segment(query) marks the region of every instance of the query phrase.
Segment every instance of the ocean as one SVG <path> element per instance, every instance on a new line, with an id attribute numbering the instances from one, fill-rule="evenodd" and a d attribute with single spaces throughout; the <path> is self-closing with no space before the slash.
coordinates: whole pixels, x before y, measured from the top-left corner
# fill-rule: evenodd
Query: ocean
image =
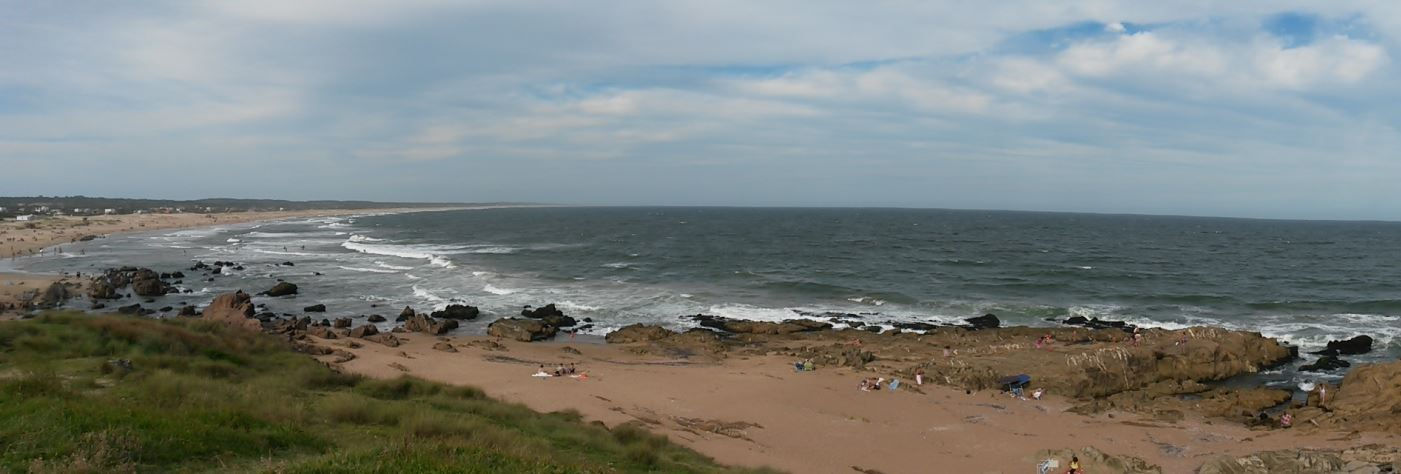
<path id="1" fill-rule="evenodd" d="M 1169 328 L 1209 325 L 1256 331 L 1315 351 L 1328 341 L 1367 333 L 1378 341 L 1373 354 L 1349 359 L 1359 363 L 1401 355 L 1401 223 L 1258 220 L 1218 218 L 909 209 L 610 207 L 530 207 L 481 209 L 305 219 L 117 236 L 64 247 L 63 256 L 21 259 L 12 263 L 18 270 L 88 272 L 121 265 L 147 266 L 163 272 L 185 269 L 194 261 L 238 261 L 246 270 L 208 282 L 189 274 L 181 286 L 195 293 L 166 299 L 204 305 L 216 293 L 238 289 L 255 292 L 269 288 L 281 277 L 302 287 L 299 297 L 261 300 L 273 311 L 300 315 L 302 306 L 326 303 L 326 317 L 395 315 L 405 304 L 421 310 L 459 302 L 480 307 L 485 315 L 460 331 L 481 332 L 494 318 L 518 314 L 523 306 L 553 303 L 573 317 L 593 319 L 592 335 L 641 321 L 685 329 L 693 324 L 680 316 L 698 314 L 762 320 L 797 318 L 832 312 L 857 314 L 867 324 L 913 321 L 950 323 L 991 312 L 1010 325 L 1046 326 L 1075 315 Z"/>

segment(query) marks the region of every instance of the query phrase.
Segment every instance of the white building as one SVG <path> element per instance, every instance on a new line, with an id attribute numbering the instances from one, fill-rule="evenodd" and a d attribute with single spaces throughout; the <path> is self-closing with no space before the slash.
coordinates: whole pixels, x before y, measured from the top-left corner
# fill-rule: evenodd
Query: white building
<path id="1" fill-rule="evenodd" d="M 21 215 L 16 217 L 17 222 L 18 221 L 30 221 L 37 220 L 37 216 L 30 214 L 32 215 Z"/>
<path id="2" fill-rule="evenodd" d="M 107 208 L 109 209 L 104 209 L 103 213 L 107 215 L 117 214 L 115 209 Z"/>
<path id="3" fill-rule="evenodd" d="M 7 210 L 7 208 L 6 207 L 0 206 L 0 213 L 6 212 Z"/>

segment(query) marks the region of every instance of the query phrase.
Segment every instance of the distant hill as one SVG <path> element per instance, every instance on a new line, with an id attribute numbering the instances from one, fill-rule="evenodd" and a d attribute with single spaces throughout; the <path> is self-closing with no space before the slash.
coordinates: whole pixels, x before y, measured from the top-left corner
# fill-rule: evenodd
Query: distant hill
<path id="1" fill-rule="evenodd" d="M 43 208 L 48 208 L 47 212 L 58 211 L 81 214 L 99 214 L 108 209 L 120 214 L 130 213 L 142 210 L 171 209 L 181 209 L 187 212 L 237 212 L 255 210 L 360 209 L 443 207 L 501 204 L 506 203 L 436 203 L 345 201 L 332 200 L 300 201 L 257 199 L 214 198 L 194 200 L 175 200 L 110 198 L 79 196 L 35 196 L 31 197 L 0 197 L 0 208 L 5 208 L 0 214 L 15 214 L 39 212 Z M 85 211 L 75 213 L 75 209 Z"/>

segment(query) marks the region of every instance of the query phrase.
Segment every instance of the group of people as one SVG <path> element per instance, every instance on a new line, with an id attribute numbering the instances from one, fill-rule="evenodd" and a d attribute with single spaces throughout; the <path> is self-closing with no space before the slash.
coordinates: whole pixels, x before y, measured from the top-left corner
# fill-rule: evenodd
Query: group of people
<path id="1" fill-rule="evenodd" d="M 857 387 L 862 391 L 877 391 L 882 390 L 883 386 L 886 390 L 893 391 L 898 389 L 900 385 L 900 380 L 892 378 L 888 381 L 883 377 L 877 378 L 863 378 Z"/>
<path id="2" fill-rule="evenodd" d="M 565 364 L 561 363 L 551 372 L 547 371 L 544 364 L 540 365 L 537 373 L 533 374 L 534 377 L 568 377 L 585 378 L 588 374 L 579 374 L 576 365 L 573 363 Z"/>
<path id="3" fill-rule="evenodd" d="M 794 362 L 794 367 L 796 372 L 815 371 L 815 365 L 812 359 L 805 359 Z"/>

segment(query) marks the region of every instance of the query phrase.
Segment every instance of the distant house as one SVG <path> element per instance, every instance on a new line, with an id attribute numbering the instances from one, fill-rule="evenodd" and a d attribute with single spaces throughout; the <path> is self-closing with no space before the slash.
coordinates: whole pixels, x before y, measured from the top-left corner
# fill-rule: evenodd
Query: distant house
<path id="1" fill-rule="evenodd" d="M 103 214 L 109 215 L 116 214 L 116 210 L 115 209 L 107 208 L 109 209 L 104 209 Z"/>
<path id="2" fill-rule="evenodd" d="M 31 215 L 21 215 L 16 217 L 16 221 L 32 221 L 40 219 L 38 216 L 30 214 Z"/>
<path id="3" fill-rule="evenodd" d="M 0 206 L 0 213 L 2 213 L 7 212 L 7 208 L 2 206 Z"/>

